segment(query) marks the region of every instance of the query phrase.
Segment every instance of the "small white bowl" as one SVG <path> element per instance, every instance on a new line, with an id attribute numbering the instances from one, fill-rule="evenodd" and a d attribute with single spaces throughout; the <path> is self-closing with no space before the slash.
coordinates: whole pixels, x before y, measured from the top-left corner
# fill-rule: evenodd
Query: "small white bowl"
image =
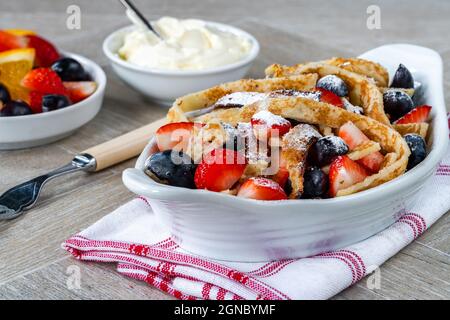
<path id="1" fill-rule="evenodd" d="M 120 58 L 117 53 L 119 49 L 123 44 L 124 36 L 136 28 L 132 26 L 125 27 L 114 32 L 106 38 L 103 44 L 103 50 L 117 75 L 128 85 L 144 95 L 160 104 L 167 105 L 171 105 L 175 99 L 187 94 L 205 89 L 215 85 L 243 78 L 247 73 L 253 62 L 259 53 L 260 47 L 258 41 L 250 34 L 240 29 L 228 25 L 212 22 L 206 22 L 210 27 L 232 33 L 249 40 L 252 44 L 252 48 L 246 57 L 239 61 L 234 63 L 219 67 L 202 70 L 166 70 L 142 67 L 128 62 Z"/>
<path id="2" fill-rule="evenodd" d="M 101 67 L 94 62 L 86 58 L 76 54 L 61 52 L 64 56 L 73 58 L 79 61 L 97 84 L 96 91 L 90 96 L 82 101 L 62 109 L 57 110 L 50 112 L 23 116 L 9 117 L 0 117 L 0 150 L 9 150 L 26 148 L 39 146 L 53 142 L 68 136 L 94 118 L 101 108 L 104 96 L 106 84 L 106 76 Z"/>
<path id="3" fill-rule="evenodd" d="M 169 229 L 177 243 L 185 250 L 215 259 L 244 262 L 278 260 L 278 259 L 303 257 L 341 248 L 374 235 L 394 222 L 413 205 L 417 194 L 433 175 L 439 162 L 445 154 L 448 144 L 448 127 L 442 83 L 442 61 L 438 53 L 430 49 L 417 46 L 400 44 L 383 46 L 365 53 L 361 57 L 376 61 L 387 67 L 391 73 L 401 63 L 405 64 L 417 80 L 423 84 L 425 102 L 433 107 L 431 115 L 432 119 L 427 158 L 413 169 L 399 177 L 377 187 L 348 196 L 330 199 L 313 200 L 261 201 L 241 198 L 211 191 L 180 188 L 157 183 L 144 173 L 144 162 L 157 148 L 152 140 L 142 153 L 138 160 L 134 169 L 126 169 L 123 174 L 123 181 L 131 191 L 148 198 L 155 214 Z"/>

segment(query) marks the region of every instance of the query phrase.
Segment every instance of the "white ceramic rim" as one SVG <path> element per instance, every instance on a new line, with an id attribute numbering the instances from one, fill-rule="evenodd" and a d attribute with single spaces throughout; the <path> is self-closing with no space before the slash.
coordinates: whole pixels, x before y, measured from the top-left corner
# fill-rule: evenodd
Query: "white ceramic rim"
<path id="1" fill-rule="evenodd" d="M 0 117 L 0 124 L 10 122 L 23 120 L 43 118 L 50 118 L 56 114 L 71 113 L 75 111 L 84 107 L 92 101 L 96 97 L 102 94 L 106 88 L 107 80 L 106 75 L 103 70 L 98 64 L 87 58 L 83 56 L 70 52 L 60 51 L 61 55 L 65 57 L 70 57 L 75 59 L 80 62 L 83 66 L 88 69 L 92 69 L 97 76 L 98 76 L 95 80 L 97 84 L 96 90 L 92 95 L 81 101 L 61 109 L 43 113 L 20 116 Z"/>
<path id="2" fill-rule="evenodd" d="M 144 67 L 130 63 L 120 58 L 117 53 L 110 50 L 110 44 L 117 37 L 136 28 L 134 25 L 130 25 L 117 30 L 110 34 L 103 42 L 103 51 L 104 53 L 110 61 L 128 69 L 147 74 L 151 74 L 186 77 L 212 74 L 224 72 L 235 69 L 237 69 L 253 61 L 258 56 L 260 49 L 259 43 L 254 36 L 243 30 L 229 25 L 210 21 L 205 21 L 207 25 L 218 30 L 231 33 L 245 38 L 251 42 L 252 48 L 245 58 L 233 63 L 218 67 L 203 69 L 205 70 L 168 70 Z"/>
<path id="3" fill-rule="evenodd" d="M 239 206 L 240 204 L 253 206 L 264 211 L 284 207 L 296 207 L 301 204 L 307 205 L 309 209 L 314 209 L 315 206 L 328 207 L 331 209 L 345 208 L 348 204 L 363 206 L 367 201 L 372 201 L 377 198 L 381 200 L 389 194 L 394 193 L 403 185 L 413 185 L 428 175 L 430 171 L 434 170 L 439 162 L 443 158 L 448 146 L 448 127 L 447 114 L 443 92 L 443 86 L 440 89 L 433 92 L 435 100 L 439 103 L 433 105 L 434 111 L 434 118 L 432 123 L 433 129 L 436 133 L 432 148 L 425 160 L 418 165 L 412 170 L 405 173 L 399 177 L 373 188 L 350 195 L 346 196 L 328 199 L 307 199 L 271 201 L 266 201 L 242 198 L 218 192 L 213 192 L 206 190 L 191 189 L 175 187 L 156 182 L 147 176 L 149 182 L 148 186 L 152 187 L 151 193 L 155 195 L 155 199 L 177 200 L 190 199 L 194 198 L 200 201 L 212 201 L 226 205 Z M 421 50 L 428 50 L 430 53 L 439 57 L 442 71 L 442 59 L 436 51 L 428 48 L 406 44 L 391 44 L 385 46 L 408 46 L 412 49 L 417 48 Z M 142 156 L 148 153 L 153 140 L 146 146 L 137 162 L 135 168 L 141 171 L 140 162 L 142 162 Z M 127 181 L 125 184 L 129 183 L 138 186 L 139 182 L 134 182 L 127 177 L 128 171 L 124 177 Z M 440 76 L 442 80 L 442 74 Z"/>

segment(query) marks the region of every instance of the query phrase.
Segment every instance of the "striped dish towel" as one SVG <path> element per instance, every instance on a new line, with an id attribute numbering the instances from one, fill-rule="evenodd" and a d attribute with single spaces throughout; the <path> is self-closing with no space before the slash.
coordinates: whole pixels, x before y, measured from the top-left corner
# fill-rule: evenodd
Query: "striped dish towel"
<path id="1" fill-rule="evenodd" d="M 180 299 L 327 299 L 360 280 L 419 236 L 450 208 L 450 149 L 431 181 L 425 186 L 415 207 L 411 212 L 407 212 L 395 223 L 388 228 L 370 238 L 341 250 L 334 251 L 307 258 L 276 261 L 265 263 L 234 263 L 210 260 L 187 253 L 172 241 L 167 231 L 158 224 L 146 199 L 142 198 L 135 199 L 116 210 L 85 230 L 64 242 L 62 246 L 76 258 L 85 261 L 116 263 L 118 273 L 146 282 Z"/>

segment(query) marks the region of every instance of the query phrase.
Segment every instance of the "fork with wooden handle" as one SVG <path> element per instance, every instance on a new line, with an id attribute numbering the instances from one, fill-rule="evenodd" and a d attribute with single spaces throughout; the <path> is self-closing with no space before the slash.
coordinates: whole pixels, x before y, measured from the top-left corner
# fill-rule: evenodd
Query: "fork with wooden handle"
<path id="1" fill-rule="evenodd" d="M 15 218 L 22 214 L 24 210 L 30 209 L 36 202 L 40 194 L 42 187 L 51 179 L 67 174 L 82 171 L 96 172 L 104 169 L 139 155 L 159 127 L 166 123 L 166 119 L 164 118 L 106 142 L 88 149 L 76 155 L 71 162 L 64 166 L 12 188 L 0 196 L 0 220 Z"/>

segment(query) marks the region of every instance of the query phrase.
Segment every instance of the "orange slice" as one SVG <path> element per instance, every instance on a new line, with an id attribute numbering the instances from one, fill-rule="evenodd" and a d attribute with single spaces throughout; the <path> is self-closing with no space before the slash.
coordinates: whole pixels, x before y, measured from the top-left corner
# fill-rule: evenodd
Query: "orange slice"
<path id="1" fill-rule="evenodd" d="M 35 49 L 33 48 L 23 48 L 19 49 L 14 49 L 1 52 L 0 53 L 0 64 L 8 62 L 21 61 L 26 61 L 30 64 L 30 68 L 33 66 L 35 57 Z"/>
<path id="2" fill-rule="evenodd" d="M 34 49 L 17 49 L 0 53 L 0 83 L 6 86 L 13 100 L 21 100 L 29 102 L 29 91 L 20 85 L 21 81 L 28 72 L 32 70 L 34 58 Z"/>
<path id="3" fill-rule="evenodd" d="M 17 36 L 21 36 L 36 35 L 36 32 L 32 31 L 33 30 L 19 29 L 5 29 L 3 30 L 9 33 Z"/>

